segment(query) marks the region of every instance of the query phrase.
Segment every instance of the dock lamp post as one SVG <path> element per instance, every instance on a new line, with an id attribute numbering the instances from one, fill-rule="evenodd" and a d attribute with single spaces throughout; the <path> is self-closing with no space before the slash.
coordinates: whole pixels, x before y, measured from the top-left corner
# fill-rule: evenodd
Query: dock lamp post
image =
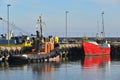
<path id="1" fill-rule="evenodd" d="M 4 33 L 4 23 L 2 23 L 3 25 L 3 35 Z M 3 20 L 1 16 L 0 19 L 1 20 Z"/>
<path id="2" fill-rule="evenodd" d="M 65 11 L 66 15 L 66 26 L 65 31 L 66 29 L 65 33 L 66 31 L 66 40 L 67 38 L 67 15 L 69 12 L 70 11 Z"/>
<path id="3" fill-rule="evenodd" d="M 9 7 L 12 5 L 8 4 L 7 7 L 7 17 L 8 21 L 7 21 L 8 33 L 8 46 L 9 44 L 10 35 L 9 24 Z"/>

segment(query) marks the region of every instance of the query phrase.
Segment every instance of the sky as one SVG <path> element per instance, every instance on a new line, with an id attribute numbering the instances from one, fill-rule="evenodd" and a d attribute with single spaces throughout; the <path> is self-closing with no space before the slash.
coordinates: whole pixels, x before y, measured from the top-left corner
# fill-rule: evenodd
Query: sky
<path id="1" fill-rule="evenodd" d="M 80 37 L 85 35 L 88 36 L 96 36 L 96 33 L 100 33 L 102 29 L 102 18 L 101 14 L 103 10 L 104 12 L 104 21 L 105 33 L 107 37 L 110 37 L 115 36 L 120 37 L 120 0 L 0 0 L 0 17 L 1 17 L 5 20 L 7 20 L 7 4 L 11 4 L 11 6 L 9 8 L 9 12 L 10 24 L 14 24 L 17 28 L 13 28 L 15 27 L 11 26 L 12 31 L 13 29 L 14 34 L 18 35 L 24 33 L 35 34 L 36 30 L 36 26 L 40 27 L 37 21 L 39 18 L 39 16 L 42 16 L 42 20 L 46 25 L 46 27 L 43 27 L 43 35 L 46 36 L 52 35 L 55 36 L 65 37 L 66 35 L 66 11 L 70 11 L 67 14 L 67 36 L 72 37 Z M 7 31 L 7 25 L 4 21 L 0 21 L 0 34 L 8 32 Z M 19 28 L 21 29 L 16 29 Z"/>

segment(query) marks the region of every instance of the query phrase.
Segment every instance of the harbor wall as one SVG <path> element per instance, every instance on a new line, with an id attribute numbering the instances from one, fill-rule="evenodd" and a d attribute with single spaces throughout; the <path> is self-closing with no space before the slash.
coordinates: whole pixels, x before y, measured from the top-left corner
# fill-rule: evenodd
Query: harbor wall
<path id="1" fill-rule="evenodd" d="M 65 59 L 79 59 L 84 56 L 83 53 L 83 51 L 81 41 L 83 39 L 79 38 L 72 38 L 73 39 L 76 39 L 76 42 L 72 43 L 60 43 L 59 48 L 59 52 L 62 58 Z M 32 51 L 32 47 L 22 47 L 18 46 L 16 47 L 8 46 L 10 47 L 6 46 L 2 47 L 4 46 L 0 46 L 0 58 L 3 57 L 1 58 L 5 58 L 10 55 L 18 54 L 22 54 L 26 52 L 31 52 Z M 120 57 L 120 40 L 119 42 L 120 39 L 118 38 L 107 38 L 111 46 L 111 54 L 110 52 L 111 57 Z M 88 39 L 92 40 L 95 38 L 90 38 Z M 71 39 L 71 38 L 70 38 L 67 40 Z M 62 39 L 64 38 L 59 38 Z"/>

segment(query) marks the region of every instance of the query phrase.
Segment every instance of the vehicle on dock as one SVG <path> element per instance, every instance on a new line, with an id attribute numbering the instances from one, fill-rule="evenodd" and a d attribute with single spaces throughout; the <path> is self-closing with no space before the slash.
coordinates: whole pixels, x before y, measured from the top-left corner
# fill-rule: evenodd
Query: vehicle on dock
<path id="1" fill-rule="evenodd" d="M 33 39 L 32 42 L 32 47 L 31 51 L 28 51 L 21 54 L 11 55 L 8 59 L 9 62 L 27 62 L 35 60 L 38 61 L 38 60 L 41 61 L 47 61 L 45 60 L 49 61 L 47 60 L 52 61 L 59 59 L 59 57 L 60 57 L 58 52 L 59 50 L 59 45 L 58 43 L 59 39 L 58 37 L 52 38 L 54 37 L 50 36 L 47 38 L 43 37 L 42 32 L 42 23 L 41 16 L 39 20 L 40 26 L 40 33 L 37 29 L 36 34 L 36 38 L 31 38 Z"/>

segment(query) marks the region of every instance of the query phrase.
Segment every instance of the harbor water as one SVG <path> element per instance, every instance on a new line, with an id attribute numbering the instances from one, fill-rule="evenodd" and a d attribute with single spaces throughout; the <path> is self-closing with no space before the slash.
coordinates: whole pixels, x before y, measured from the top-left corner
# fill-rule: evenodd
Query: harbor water
<path id="1" fill-rule="evenodd" d="M 20 64 L 11 64 L 7 62 L 1 62 L 0 65 L 0 80 L 120 80 L 120 59 L 111 59 L 110 56 L 94 56 L 90 57 L 86 57 L 79 60 L 71 61 L 67 60 L 69 61 L 50 62 L 38 63 Z"/>

